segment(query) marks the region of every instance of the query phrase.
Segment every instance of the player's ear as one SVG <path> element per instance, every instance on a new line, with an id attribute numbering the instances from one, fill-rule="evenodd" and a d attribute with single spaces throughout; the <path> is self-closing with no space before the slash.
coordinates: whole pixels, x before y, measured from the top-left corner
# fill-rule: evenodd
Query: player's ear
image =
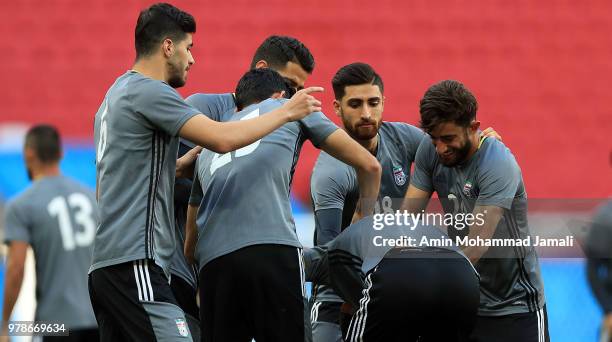
<path id="1" fill-rule="evenodd" d="M 26 163 L 31 165 L 33 162 L 37 160 L 37 156 L 35 150 L 29 147 L 25 147 L 24 150 L 24 158 L 26 162 Z"/>
<path id="2" fill-rule="evenodd" d="M 339 118 L 341 115 L 341 111 L 340 102 L 338 100 L 334 99 L 333 104 L 334 111 Z"/>
<path id="3" fill-rule="evenodd" d="M 285 94 L 285 91 L 280 91 L 282 92 L 276 92 L 271 95 L 271 98 L 278 99 L 283 98 Z"/>
<path id="4" fill-rule="evenodd" d="M 255 69 L 266 68 L 268 68 L 269 67 L 267 61 L 263 60 L 259 60 L 255 65 Z"/>
<path id="5" fill-rule="evenodd" d="M 480 127 L 480 121 L 476 120 L 473 120 L 470 125 L 470 129 L 472 133 L 477 132 Z"/>
<path id="6" fill-rule="evenodd" d="M 162 50 L 164 54 L 164 56 L 168 58 L 172 56 L 174 53 L 175 46 L 174 45 L 172 40 L 168 38 L 166 38 L 162 43 Z"/>

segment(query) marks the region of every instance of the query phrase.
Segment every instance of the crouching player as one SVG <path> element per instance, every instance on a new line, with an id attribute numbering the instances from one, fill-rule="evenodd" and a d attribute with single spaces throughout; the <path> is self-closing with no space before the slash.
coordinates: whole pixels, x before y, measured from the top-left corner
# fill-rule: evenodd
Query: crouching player
<path id="1" fill-rule="evenodd" d="M 416 225 L 383 224 L 380 219 L 383 214 L 378 214 L 368 217 L 350 226 L 328 244 L 305 251 L 306 280 L 330 285 L 344 301 L 357 308 L 344 339 L 350 341 L 466 341 L 475 323 L 479 300 L 479 281 L 477 273 L 467 258 L 442 231 L 432 226 Z M 439 241 L 435 245 L 447 247 L 431 247 L 421 244 L 422 239 Z M 399 240 L 401 247 L 393 247 Z"/>

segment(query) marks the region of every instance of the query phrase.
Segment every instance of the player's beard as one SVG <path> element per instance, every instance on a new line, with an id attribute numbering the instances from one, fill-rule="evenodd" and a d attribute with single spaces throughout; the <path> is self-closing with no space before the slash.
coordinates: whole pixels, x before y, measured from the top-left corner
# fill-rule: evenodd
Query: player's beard
<path id="1" fill-rule="evenodd" d="M 185 72 L 185 68 L 174 64 L 169 61 L 167 64 L 168 66 L 168 79 L 167 83 L 173 88 L 179 88 L 185 85 L 185 80 L 184 76 Z"/>
<path id="2" fill-rule="evenodd" d="M 33 177 L 32 175 L 32 171 L 30 170 L 31 169 L 26 167 L 27 175 L 29 180 L 32 181 Z"/>
<path id="3" fill-rule="evenodd" d="M 449 147 L 448 150 L 453 154 L 453 158 L 449 160 L 439 156 L 440 162 L 444 165 L 448 167 L 453 167 L 463 163 L 466 159 L 472 147 L 472 143 L 467 133 L 466 132 L 464 137 L 465 141 L 464 145 L 459 148 L 455 148 Z"/>
<path id="4" fill-rule="evenodd" d="M 345 128 L 347 132 L 353 139 L 358 140 L 364 141 L 372 139 L 377 136 L 381 121 L 369 120 L 365 121 L 360 119 L 359 121 L 352 125 L 349 121 L 345 120 L 345 116 L 343 111 L 341 108 L 340 111 L 341 117 Z M 363 127 L 364 123 L 372 126 Z"/>

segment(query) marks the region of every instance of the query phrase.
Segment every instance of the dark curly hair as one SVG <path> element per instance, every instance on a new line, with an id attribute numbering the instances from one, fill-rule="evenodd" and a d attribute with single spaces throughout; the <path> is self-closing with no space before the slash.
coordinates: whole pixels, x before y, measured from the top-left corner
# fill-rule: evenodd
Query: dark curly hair
<path id="1" fill-rule="evenodd" d="M 196 29 L 196 22 L 192 15 L 181 10 L 168 3 L 157 3 L 141 11 L 136 24 L 135 33 L 135 37 L 136 59 L 150 55 L 155 49 L 157 45 L 167 38 L 177 41 L 184 39 L 187 33 L 195 33 Z"/>
<path id="2" fill-rule="evenodd" d="M 475 118 L 478 107 L 477 101 L 473 94 L 460 82 L 452 80 L 444 80 L 433 85 L 426 91 L 420 102 L 421 127 L 424 131 L 429 133 L 438 125 L 445 122 L 452 122 L 463 127 L 468 127 Z"/>

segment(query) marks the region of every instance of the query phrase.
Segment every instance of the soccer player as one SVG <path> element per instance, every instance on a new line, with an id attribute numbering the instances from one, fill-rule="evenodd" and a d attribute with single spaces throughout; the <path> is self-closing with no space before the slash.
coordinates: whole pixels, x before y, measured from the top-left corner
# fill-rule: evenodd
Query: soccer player
<path id="1" fill-rule="evenodd" d="M 180 307 L 185 311 L 188 321 L 192 321 L 198 317 L 198 308 L 196 303 L 197 283 L 197 270 L 185 260 L 184 252 L 185 230 L 185 220 L 191 186 L 191 177 L 177 177 L 175 184 L 175 195 L 176 249 L 170 265 L 170 271 L 172 275 L 171 287 Z M 303 89 L 304 83 L 313 70 L 314 66 L 314 59 L 307 47 L 296 38 L 285 36 L 270 36 L 257 48 L 251 63 L 251 69 L 262 68 L 269 68 L 276 71 L 282 76 L 293 92 Z M 225 121 L 236 112 L 236 105 L 233 93 L 217 94 L 206 94 L 198 93 L 187 97 L 186 102 L 215 121 Z M 196 146 L 191 142 L 182 139 L 179 148 L 180 156 L 187 155 L 187 160 L 192 158 L 188 155 L 194 153 L 188 149 Z M 192 333 L 196 334 L 193 328 Z"/>
<path id="2" fill-rule="evenodd" d="M 479 299 L 478 277 L 472 265 L 451 240 L 438 229 L 409 220 L 400 223 L 396 221 L 383 223 L 383 214 L 377 214 L 351 225 L 333 240 L 323 246 L 305 250 L 306 279 L 328 284 L 347 302 L 358 309 L 352 318 L 345 341 L 466 341 L 476 319 Z M 406 246 L 390 247 L 398 240 Z M 428 243 L 436 243 L 443 247 L 429 247 Z"/>
<path id="3" fill-rule="evenodd" d="M 198 159 L 188 214 L 185 255 L 198 261 L 201 302 L 200 313 L 203 341 L 248 341 L 252 338 L 265 341 L 303 341 L 310 332 L 305 297 L 301 247 L 296 234 L 289 198 L 290 184 L 302 145 L 307 138 L 316 146 L 355 167 L 361 191 L 362 205 L 357 209 L 358 215 L 369 214 L 373 208 L 372 202 L 379 190 L 380 166 L 374 157 L 335 125 L 319 111 L 298 122 L 287 124 L 257 142 L 231 153 L 219 154 L 203 150 Z M 265 68 L 248 71 L 241 79 L 236 89 L 236 103 L 239 110 L 230 120 L 242 120 L 261 115 L 281 106 L 286 100 L 273 98 L 287 91 L 286 83 L 276 71 Z"/>
<path id="4" fill-rule="evenodd" d="M 612 337 L 612 286 L 612 254 L 610 246 L 612 245 L 612 201 L 608 201 L 597 210 L 587 241 L 586 249 L 587 255 L 587 269 L 588 279 L 593 292 L 604 313 L 601 329 L 601 341 L 609 341 Z M 607 340 L 604 338 L 607 334 Z"/>
<path id="5" fill-rule="evenodd" d="M 511 151 L 498 140 L 481 138 L 478 132 L 480 122 L 475 119 L 478 106 L 476 99 L 464 85 L 456 81 L 446 80 L 433 85 L 427 90 L 420 103 L 421 126 L 428 135 L 421 143 L 416 155 L 415 168 L 403 207 L 413 213 L 421 213 L 433 191 L 437 192 L 445 212 L 453 214 L 471 214 L 482 219 L 460 222 L 461 226 L 468 225 L 462 232 L 459 224 L 449 228 L 449 237 L 466 237 L 473 241 L 491 239 L 524 239 L 530 235 L 527 219 L 527 196 L 520 168 Z M 473 246 L 463 245 L 462 249 L 475 266 L 481 277 L 480 286 L 480 304 L 477 322 L 470 341 L 549 341 L 544 292 L 537 255 L 533 246 L 506 247 L 487 247 L 484 243 Z"/>
<path id="6" fill-rule="evenodd" d="M 376 157 L 382 167 L 381 185 L 375 212 L 380 213 L 390 213 L 399 209 L 409 183 L 409 174 L 416 152 L 424 134 L 419 128 L 405 123 L 384 121 L 382 117 L 385 99 L 383 82 L 381 78 L 370 65 L 363 63 L 352 63 L 340 68 L 332 79 L 332 84 L 335 96 L 334 107 L 336 114 L 341 118 L 344 130 L 356 141 Z M 359 189 L 354 169 L 324 152 L 320 153 L 311 176 L 311 195 L 315 217 L 315 230 L 314 245 L 320 245 L 329 242 L 350 224 L 359 195 Z M 313 294 L 312 325 L 314 342 L 330 342 L 341 341 L 343 334 L 340 329 L 340 320 L 347 323 L 350 318 L 351 310 L 346 306 L 342 306 L 342 300 L 328 286 L 315 284 Z M 483 134 L 499 138 L 496 132 L 489 128 Z M 345 323 L 341 325 L 344 330 L 348 327 Z"/>
<path id="7" fill-rule="evenodd" d="M 314 58 L 308 48 L 301 42 L 293 37 L 273 35 L 265 39 L 257 49 L 251 62 L 250 69 L 269 68 L 278 72 L 283 78 L 289 87 L 288 91 L 290 95 L 304 88 L 305 82 L 314 69 L 315 63 Z M 218 94 L 209 94 L 197 93 L 187 97 L 186 102 L 198 109 L 216 121 L 225 121 L 235 113 L 236 109 L 234 94 L 230 93 Z"/>
<path id="8" fill-rule="evenodd" d="M 344 129 L 353 139 L 374 155 L 381 164 L 382 172 L 379 199 L 376 204 L 376 212 L 392 212 L 399 208 L 408 185 L 410 168 L 419 144 L 424 135 L 420 129 L 406 123 L 382 121 L 382 116 L 384 105 L 384 86 L 381 78 L 370 65 L 363 63 L 352 63 L 339 69 L 332 80 L 335 99 L 333 104 L 336 114 L 341 118 Z M 315 245 L 322 245 L 330 241 L 351 223 L 360 192 L 354 169 L 350 166 L 324 152 L 320 152 L 311 176 L 311 195 L 315 217 Z M 312 299 L 314 303 L 311 314 L 313 335 L 314 342 L 324 342 L 341 341 L 343 335 L 340 329 L 340 313 L 342 301 L 330 287 L 323 285 L 315 284 Z"/>
<path id="9" fill-rule="evenodd" d="M 98 214 L 93 191 L 71 179 L 62 175 L 59 167 L 62 151 L 59 133 L 53 126 L 39 125 L 31 128 L 26 134 L 24 149 L 24 159 L 29 178 L 33 181 L 31 186 L 8 203 L 5 215 L 5 233 L 4 240 L 8 247 L 7 265 L 2 318 L 3 325 L 2 337 L 7 335 L 6 326 L 20 291 L 24 273 L 24 264 L 28 247 L 32 247 L 36 263 L 36 296 L 37 304 L 34 321 L 59 323 L 64 329 L 55 332 L 69 334 L 70 341 L 90 341 L 99 339 L 96 321 L 89 299 L 87 284 L 87 272 L 90 265 L 95 229 Z M 53 336 L 45 336 L 43 340 L 53 340 Z"/>
<path id="10" fill-rule="evenodd" d="M 175 174 L 189 173 L 174 169 L 187 163 L 176 163 L 179 136 L 215 152 L 225 153 L 250 144 L 288 122 L 299 120 L 314 111 L 320 110 L 320 102 L 309 94 L 322 88 L 304 89 L 276 110 L 251 120 L 223 123 L 213 121 L 184 102 L 175 89 L 185 84 L 188 71 L 195 62 L 191 54 L 192 36 L 196 29 L 195 21 L 191 15 L 171 5 L 160 3 L 151 6 L 140 13 L 135 30 L 136 61 L 133 68 L 118 78 L 108 91 L 95 117 L 94 134 L 96 153 L 97 187 L 100 219 L 95 238 L 93 257 L 89 278 L 90 297 L 99 326 L 102 340 L 192 340 L 183 311 L 179 308 L 168 284 L 170 258 L 175 248 L 172 201 Z"/>

